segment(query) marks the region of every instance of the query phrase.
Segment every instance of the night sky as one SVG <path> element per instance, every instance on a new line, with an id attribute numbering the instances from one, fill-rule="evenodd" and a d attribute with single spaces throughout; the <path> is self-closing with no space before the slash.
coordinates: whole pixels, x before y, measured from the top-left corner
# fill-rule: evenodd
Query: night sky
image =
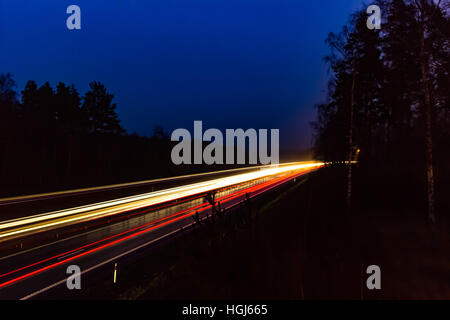
<path id="1" fill-rule="evenodd" d="M 306 148 L 312 143 L 310 123 L 315 117 L 314 104 L 323 100 L 326 94 L 327 67 L 321 58 L 328 53 L 324 40 L 330 31 L 338 32 L 348 20 L 351 12 L 361 6 L 362 0 L 82 0 L 0 0 L 0 73 L 11 72 L 18 84 L 18 89 L 22 90 L 27 80 L 34 79 L 40 86 L 47 80 L 54 88 L 59 81 L 75 85 L 82 95 L 87 91 L 89 82 L 95 80 L 103 82 L 110 92 L 114 94 L 122 124 L 129 133 L 136 132 L 143 135 L 151 135 L 154 126 L 160 124 L 169 132 L 179 127 L 188 128 L 192 133 L 194 120 L 203 120 L 203 128 L 280 128 L 280 146 L 291 148 Z M 67 30 L 66 25 L 66 8 L 73 3 L 81 7 L 81 30 Z"/>

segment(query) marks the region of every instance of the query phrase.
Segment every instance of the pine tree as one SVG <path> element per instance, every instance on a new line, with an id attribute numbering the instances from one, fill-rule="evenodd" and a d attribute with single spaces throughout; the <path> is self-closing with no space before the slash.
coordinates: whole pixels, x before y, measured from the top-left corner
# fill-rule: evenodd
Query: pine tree
<path id="1" fill-rule="evenodd" d="M 103 84 L 95 81 L 89 84 L 91 90 L 86 93 L 82 107 L 83 112 L 87 115 L 90 131 L 96 133 L 120 134 L 124 133 L 124 129 L 120 126 L 120 121 L 116 113 L 116 104 L 112 102 L 114 96 L 107 91 Z"/>

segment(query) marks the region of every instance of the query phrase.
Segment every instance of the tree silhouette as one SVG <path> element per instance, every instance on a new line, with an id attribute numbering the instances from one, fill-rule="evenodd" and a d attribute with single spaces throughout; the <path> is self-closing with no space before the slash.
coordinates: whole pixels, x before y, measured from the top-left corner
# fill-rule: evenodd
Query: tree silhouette
<path id="1" fill-rule="evenodd" d="M 139 180 L 188 173 L 181 167 L 176 174 L 170 160 L 171 143 L 168 135 L 160 125 L 156 127 L 151 138 L 136 135 L 127 135 L 121 126 L 115 110 L 116 106 L 112 101 L 113 97 L 100 82 L 91 82 L 90 89 L 83 100 L 74 86 L 59 82 L 55 89 L 47 82 L 39 87 L 35 81 L 28 81 L 22 91 L 21 102 L 17 101 L 15 83 L 10 74 L 0 75 L 0 151 L 0 196 L 24 194 Z"/>
<path id="2" fill-rule="evenodd" d="M 36 82 L 32 80 L 31 80 L 26 83 L 24 90 L 21 92 L 22 98 L 22 108 L 24 113 L 32 113 L 36 112 L 39 106 L 38 97 L 38 93 L 37 95 L 38 88 Z"/>
<path id="3" fill-rule="evenodd" d="M 0 175 L 5 178 L 9 169 L 8 164 L 12 147 L 14 143 L 14 136 L 10 133 L 12 133 L 17 124 L 17 109 L 18 105 L 16 89 L 16 84 L 11 74 L 0 74 L 0 149 L 2 155 L 0 159 Z"/>
<path id="4" fill-rule="evenodd" d="M 115 111 L 116 107 L 116 103 L 111 103 L 114 97 L 112 94 L 108 93 L 104 85 L 99 82 L 94 81 L 89 84 L 91 90 L 86 93 L 82 107 L 82 111 L 87 115 L 90 132 L 99 133 L 119 134 L 124 133 L 124 129 L 120 126 L 120 121 Z"/>
<path id="5" fill-rule="evenodd" d="M 319 138 L 318 152 L 326 152 L 328 160 L 345 159 L 349 162 L 353 161 L 357 148 L 361 147 L 366 151 L 365 158 L 370 160 L 372 151 L 373 132 L 382 117 L 384 108 L 379 98 L 380 94 L 379 90 L 383 68 L 380 58 L 380 39 L 377 32 L 367 32 L 366 21 L 366 15 L 364 11 L 354 13 L 350 26 L 345 26 L 339 34 L 330 33 L 326 41 L 331 50 L 331 54 L 325 58 L 334 73 L 334 77 L 330 85 L 330 103 L 318 105 L 319 122 L 314 123 Z M 347 204 L 350 209 L 352 189 L 352 166 L 348 164 L 347 185 Z M 336 149 L 340 151 L 328 153 Z"/>
<path id="6" fill-rule="evenodd" d="M 381 31 L 370 31 L 365 26 L 366 15 L 364 11 L 357 12 L 339 34 L 330 33 L 326 41 L 332 52 L 325 59 L 333 72 L 329 86 L 328 101 L 317 105 L 317 121 L 313 123 L 316 134 L 316 154 L 326 160 L 351 160 L 356 148 L 361 148 L 360 166 L 365 168 L 367 173 L 381 170 L 380 162 L 390 172 L 396 174 L 415 175 L 425 167 L 427 192 L 428 218 L 433 225 L 436 221 L 434 199 L 434 170 L 437 162 L 439 172 L 446 172 L 443 168 L 448 165 L 450 136 L 448 128 L 449 123 L 450 43 L 450 21 L 448 13 L 449 1 L 413 0 L 380 0 L 379 4 L 385 13 Z M 351 169 L 349 166 L 348 183 L 348 200 L 351 195 Z M 439 155 L 435 161 L 435 149 Z"/>
<path id="7" fill-rule="evenodd" d="M 11 73 L 7 73 L 6 75 L 1 73 L 0 78 L 0 103 L 2 103 L 2 106 L 8 105 L 12 106 L 16 104 L 17 104 L 17 91 L 16 93 L 15 89 L 17 86 L 13 78 Z"/>
<path id="8" fill-rule="evenodd" d="M 416 17 L 419 27 L 419 60 L 421 75 L 421 83 L 423 91 L 423 106 L 425 122 L 426 160 L 427 191 L 428 201 L 428 217 L 433 226 L 436 222 L 435 209 L 435 185 L 433 155 L 433 137 L 432 122 L 433 122 L 435 102 L 432 96 L 432 79 L 433 75 L 432 64 L 435 57 L 432 52 L 440 49 L 430 50 L 431 42 L 436 41 L 437 35 L 433 33 L 434 19 L 438 10 L 440 11 L 440 0 L 435 4 L 431 1 L 424 0 L 416 1 L 412 3 L 416 11 Z"/>
<path id="9" fill-rule="evenodd" d="M 57 85 L 55 97 L 56 101 L 56 116 L 60 127 L 66 132 L 83 131 L 87 125 L 87 121 L 86 116 L 82 111 L 80 106 L 81 102 L 81 98 L 79 94 L 74 85 L 68 86 L 61 82 Z"/>

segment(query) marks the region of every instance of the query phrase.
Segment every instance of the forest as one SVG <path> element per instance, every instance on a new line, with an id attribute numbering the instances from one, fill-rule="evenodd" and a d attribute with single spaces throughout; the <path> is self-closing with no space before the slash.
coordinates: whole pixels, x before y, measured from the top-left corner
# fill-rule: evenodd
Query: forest
<path id="1" fill-rule="evenodd" d="M 28 80 L 18 99 L 17 87 L 12 75 L 9 73 L 0 75 L 0 195 L 6 196 L 58 190 L 148 179 L 156 177 L 175 175 L 180 169 L 172 165 L 170 159 L 170 139 L 161 126 L 155 126 L 153 137 L 143 137 L 136 134 L 127 134 L 121 125 L 116 110 L 113 94 L 109 93 L 102 83 L 95 81 L 89 84 L 90 89 L 83 98 L 74 86 L 59 83 L 54 90 L 48 82 L 39 87 L 35 81 Z"/>
<path id="2" fill-rule="evenodd" d="M 418 202 L 424 205 L 431 223 L 436 221 L 436 209 L 443 214 L 449 211 L 447 200 L 450 180 L 449 164 L 450 154 L 450 34 L 449 1 L 407 0 L 383 0 L 375 2 L 382 10 L 381 29 L 368 30 L 366 12 L 361 10 L 353 14 L 348 25 L 344 26 L 339 33 L 330 33 L 326 40 L 331 52 L 325 59 L 329 66 L 331 75 L 327 99 L 317 106 L 317 120 L 312 124 L 315 131 L 315 151 L 317 157 L 329 161 L 344 160 L 353 161 L 357 156 L 363 180 L 371 184 L 373 188 L 383 189 L 387 198 L 392 197 L 398 202 Z M 348 181 L 352 181 L 352 170 L 348 169 Z M 351 183 L 348 184 L 348 194 L 350 202 Z"/>

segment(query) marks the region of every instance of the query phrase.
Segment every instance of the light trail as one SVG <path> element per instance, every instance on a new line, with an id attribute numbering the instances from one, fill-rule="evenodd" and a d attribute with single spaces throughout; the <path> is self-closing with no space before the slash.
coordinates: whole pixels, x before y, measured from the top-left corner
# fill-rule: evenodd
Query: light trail
<path id="1" fill-rule="evenodd" d="M 148 180 L 125 183 L 103 186 L 83 188 L 77 189 L 52 192 L 20 196 L 16 196 L 4 198 L 0 198 L 0 206 L 37 200 L 44 200 L 50 198 L 54 198 L 63 196 L 74 195 L 117 189 L 140 186 L 150 184 L 155 184 L 161 182 L 166 182 L 201 177 L 226 173 L 230 173 L 248 170 L 254 170 L 267 168 L 274 165 L 264 165 L 262 166 L 258 166 L 239 168 L 222 170 L 210 172 L 193 174 L 179 176 L 167 178 L 163 178 Z M 286 166 L 294 163 L 286 163 L 284 164 L 279 164 L 279 166 Z"/>
<path id="2" fill-rule="evenodd" d="M 193 211 L 195 210 L 200 212 L 211 207 L 207 202 L 183 210 L 147 223 L 105 238 L 59 254 L 42 260 L 37 262 L 8 272 L 0 275 L 0 278 L 4 277 L 23 270 L 66 255 L 86 248 L 118 237 L 132 232 L 161 222 L 175 217 L 181 214 Z M 217 199 L 216 198 L 216 202 L 228 201 L 234 199 L 239 196 L 243 195 L 244 193 L 251 192 L 255 190 L 259 190 L 269 185 L 278 185 L 282 179 L 283 180 L 290 179 L 290 175 L 288 178 L 284 176 L 279 178 L 259 184 L 255 186 L 249 187 L 245 189 L 237 191 L 231 194 L 223 196 Z M 154 209 L 158 210 L 159 208 Z"/>
<path id="3" fill-rule="evenodd" d="M 228 177 L 218 178 L 211 180 L 153 192 L 108 201 L 57 211 L 30 216 L 6 221 L 0 224 L 0 242 L 9 239 L 19 236 L 47 230 L 67 225 L 106 217 L 132 210 L 141 209 L 150 206 L 172 201 L 202 193 L 208 192 L 237 184 L 293 171 L 305 170 L 322 167 L 324 164 L 321 162 L 307 162 L 303 163 L 292 164 L 276 167 L 266 167 L 261 170 L 253 172 L 233 175 Z"/>
<path id="4" fill-rule="evenodd" d="M 138 236 L 153 230 L 191 216 L 197 212 L 201 212 L 212 207 L 209 203 L 204 203 L 188 209 L 183 210 L 172 215 L 161 219 L 161 223 L 153 226 L 156 222 L 154 221 L 118 234 L 71 250 L 37 262 L 0 275 L 1 277 L 18 272 L 54 259 L 59 257 L 63 257 L 68 254 L 78 252 L 82 249 L 90 247 L 95 244 L 99 244 L 107 240 L 111 240 L 121 235 L 129 234 L 121 238 L 103 244 L 99 246 L 65 259 L 40 268 L 7 281 L 0 283 L 0 289 L 7 286 L 30 277 L 37 274 L 90 254 Z M 268 186 L 277 185 L 296 176 L 304 172 L 298 172 L 296 173 L 274 179 L 236 192 L 217 199 L 217 201 L 221 201 L 228 202 L 241 196 L 246 193 L 249 193 L 260 190 Z M 151 227 L 141 231 L 142 227 L 151 225 Z M 130 233 L 133 231 L 137 231 L 138 232 Z"/>

